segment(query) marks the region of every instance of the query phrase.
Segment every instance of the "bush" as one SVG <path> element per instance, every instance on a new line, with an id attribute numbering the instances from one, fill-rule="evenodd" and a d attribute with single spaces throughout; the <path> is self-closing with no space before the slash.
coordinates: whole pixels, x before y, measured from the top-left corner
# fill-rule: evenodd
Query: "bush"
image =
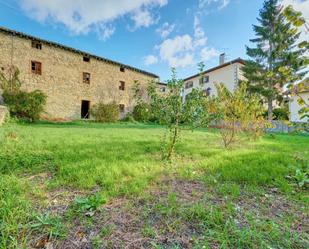
<path id="1" fill-rule="evenodd" d="M 273 118 L 276 120 L 289 120 L 289 112 L 288 108 L 277 108 L 273 110 Z"/>
<path id="2" fill-rule="evenodd" d="M 117 122 L 119 119 L 120 114 L 119 107 L 115 102 L 112 102 L 107 104 L 101 103 L 98 104 L 93 106 L 90 111 L 90 114 L 93 115 L 94 119 L 99 122 Z"/>
<path id="3" fill-rule="evenodd" d="M 3 94 L 3 98 L 5 103 L 8 107 L 11 115 L 19 118 L 28 120 L 32 122 L 39 119 L 40 115 L 43 111 L 46 103 L 46 95 L 42 92 L 40 90 L 36 90 L 32 92 L 25 92 L 20 90 L 14 91 L 4 90 Z"/>
<path id="4" fill-rule="evenodd" d="M 133 114 L 134 121 L 135 120 L 141 122 L 146 122 L 150 120 L 151 116 L 151 106 L 149 104 L 145 103 L 140 103 L 135 106 L 132 114 Z"/>

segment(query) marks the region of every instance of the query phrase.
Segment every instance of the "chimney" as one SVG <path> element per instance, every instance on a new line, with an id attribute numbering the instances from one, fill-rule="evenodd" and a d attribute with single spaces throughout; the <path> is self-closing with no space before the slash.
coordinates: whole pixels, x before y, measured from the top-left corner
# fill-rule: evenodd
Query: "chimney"
<path id="1" fill-rule="evenodd" d="M 221 53 L 223 54 L 220 54 L 219 61 L 219 65 L 221 65 L 225 63 L 225 53 Z"/>

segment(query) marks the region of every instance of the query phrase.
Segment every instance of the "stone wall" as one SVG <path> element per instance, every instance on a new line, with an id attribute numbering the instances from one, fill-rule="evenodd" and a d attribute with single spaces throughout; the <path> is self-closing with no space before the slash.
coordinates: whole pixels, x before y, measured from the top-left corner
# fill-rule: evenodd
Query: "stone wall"
<path id="1" fill-rule="evenodd" d="M 32 48 L 30 39 L 17 36 L 12 36 L 8 34 L 0 32 L 0 70 L 4 71 L 11 65 L 18 67 L 21 73 L 21 79 L 23 83 L 22 88 L 28 91 L 32 91 L 36 89 L 42 90 L 48 97 L 44 115 L 44 118 L 53 119 L 81 119 L 81 101 L 84 100 L 90 101 L 91 106 L 101 101 L 106 102 L 115 101 L 120 104 L 124 104 L 126 113 L 133 108 L 132 90 L 131 89 L 136 79 L 142 84 L 147 84 L 149 80 L 156 79 L 152 76 L 126 68 L 124 73 L 120 71 L 120 65 L 107 62 L 98 59 L 94 57 L 90 57 L 90 62 L 84 62 L 82 54 L 71 51 L 42 42 L 42 49 Z M 42 74 L 38 75 L 31 72 L 31 61 L 37 61 L 42 63 Z M 91 74 L 90 84 L 83 83 L 83 71 Z M 119 90 L 120 81 L 125 81 L 125 91 Z"/>
<path id="2" fill-rule="evenodd" d="M 9 116 L 9 112 L 6 106 L 4 106 L 0 105 L 0 126 L 6 121 Z"/>

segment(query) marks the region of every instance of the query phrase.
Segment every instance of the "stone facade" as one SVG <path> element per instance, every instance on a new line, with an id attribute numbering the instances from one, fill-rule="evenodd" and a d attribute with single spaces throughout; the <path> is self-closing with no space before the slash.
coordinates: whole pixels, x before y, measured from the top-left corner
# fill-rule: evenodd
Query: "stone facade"
<path id="1" fill-rule="evenodd" d="M 5 68 L 12 65 L 17 67 L 21 71 L 20 78 L 22 81 L 22 88 L 27 91 L 32 91 L 38 89 L 44 92 L 47 96 L 47 102 L 43 118 L 52 119 L 81 119 L 81 105 L 82 101 L 90 101 L 90 107 L 101 101 L 106 103 L 114 101 L 120 105 L 124 105 L 125 112 L 132 110 L 134 103 L 132 93 L 132 87 L 135 81 L 139 81 L 142 84 L 146 84 L 151 80 L 159 81 L 156 75 L 93 55 L 89 54 L 51 42 L 46 41 L 13 31 L 0 28 L 0 70 L 5 71 Z M 32 68 L 32 62 L 41 62 L 41 74 L 34 74 Z M 83 73 L 90 73 L 90 83 L 88 84 L 83 82 Z M 37 48 L 33 47 L 32 41 L 36 41 L 42 47 Z M 124 90 L 120 90 L 121 82 L 124 82 Z M 89 58 L 89 62 L 84 61 L 84 57 Z"/>

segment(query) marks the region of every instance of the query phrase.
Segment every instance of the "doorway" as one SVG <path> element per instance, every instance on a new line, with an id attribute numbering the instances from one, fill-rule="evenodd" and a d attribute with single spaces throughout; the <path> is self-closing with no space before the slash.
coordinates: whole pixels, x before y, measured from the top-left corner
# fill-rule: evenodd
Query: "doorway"
<path id="1" fill-rule="evenodd" d="M 81 105 L 81 118 L 84 119 L 89 119 L 90 117 L 89 113 L 90 105 L 90 101 L 84 100 L 82 100 Z"/>

